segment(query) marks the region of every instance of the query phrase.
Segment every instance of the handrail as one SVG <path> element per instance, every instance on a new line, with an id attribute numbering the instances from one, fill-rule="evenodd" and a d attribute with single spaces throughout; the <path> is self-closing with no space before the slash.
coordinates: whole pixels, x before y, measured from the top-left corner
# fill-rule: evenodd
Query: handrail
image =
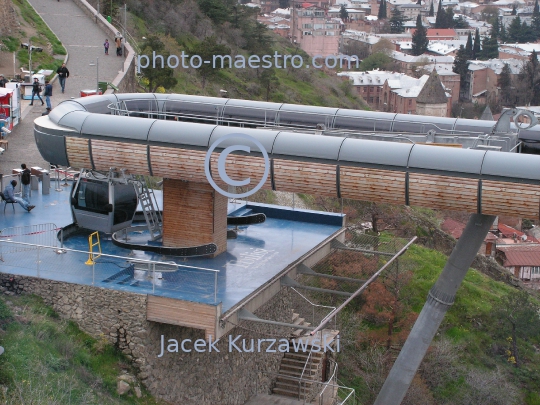
<path id="1" fill-rule="evenodd" d="M 345 399 L 338 404 L 341 405 L 345 404 L 352 395 L 355 395 L 355 389 L 334 383 L 323 383 L 319 381 L 314 381 L 310 380 L 302 379 L 288 375 L 264 370 L 259 370 L 260 373 L 277 377 L 288 380 L 295 381 L 301 381 L 306 383 L 310 383 L 318 385 L 323 385 L 333 387 L 339 389 L 344 389 L 349 391 L 349 393 Z"/>
<path id="2" fill-rule="evenodd" d="M 11 244 L 31 246 L 41 248 L 55 248 L 52 246 L 34 244 L 21 242 L 17 242 L 8 240 L 0 240 L 0 243 L 6 243 Z M 206 268 L 194 266 L 188 266 L 180 264 L 175 263 L 176 267 L 182 268 L 188 270 L 192 269 L 206 271 L 215 273 L 219 273 L 220 270 Z M 165 265 L 171 266 L 173 264 L 170 262 L 155 261 L 143 259 L 136 259 L 140 263 L 160 264 Z M 126 257 L 107 254 L 102 254 L 102 257 L 106 257 L 127 260 L 129 259 L 133 261 L 135 259 L 131 259 Z M 89 254 L 91 252 L 73 249 L 65 248 L 64 246 L 63 250 L 67 252 L 81 253 L 85 254 Z"/>
<path id="3" fill-rule="evenodd" d="M 315 307 L 326 308 L 331 310 L 330 313 L 334 311 L 335 311 L 336 307 L 323 305 L 313 303 L 306 297 L 295 288 L 293 287 L 289 287 L 293 290 L 301 297 L 306 301 L 312 306 L 312 326 L 315 322 Z M 335 324 L 334 327 L 335 329 Z"/>
<path id="4" fill-rule="evenodd" d="M 300 400 L 302 380 L 308 363 L 310 364 L 310 368 L 311 368 L 312 360 L 312 351 L 310 351 L 303 368 L 298 385 L 298 399 Z M 305 391 L 304 393 L 304 399 L 305 397 Z M 304 387 L 305 389 L 305 384 Z"/>
<path id="5" fill-rule="evenodd" d="M 322 403 L 323 394 L 329 385 L 328 383 L 331 381 L 335 381 L 334 380 L 335 377 L 337 381 L 337 376 L 336 378 L 338 367 L 338 363 L 334 361 L 333 360 L 334 366 L 334 370 L 331 376 L 325 384 L 323 389 L 319 394 L 319 401 L 320 405 L 324 405 Z"/>

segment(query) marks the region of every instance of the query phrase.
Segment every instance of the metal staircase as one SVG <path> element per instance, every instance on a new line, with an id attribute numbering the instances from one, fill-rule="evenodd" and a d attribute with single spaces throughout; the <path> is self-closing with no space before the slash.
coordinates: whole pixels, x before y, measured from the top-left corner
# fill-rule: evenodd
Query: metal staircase
<path id="1" fill-rule="evenodd" d="M 139 202 L 140 202 L 150 235 L 151 240 L 155 241 L 162 238 L 162 218 L 154 192 L 146 186 L 146 182 L 143 177 L 137 176 L 133 182 Z"/>

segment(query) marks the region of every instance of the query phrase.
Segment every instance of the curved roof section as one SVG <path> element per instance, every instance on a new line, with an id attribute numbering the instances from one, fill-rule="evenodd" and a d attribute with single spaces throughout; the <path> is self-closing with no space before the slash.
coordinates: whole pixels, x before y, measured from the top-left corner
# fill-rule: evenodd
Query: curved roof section
<path id="1" fill-rule="evenodd" d="M 519 178 L 534 180 L 540 180 L 540 160 L 537 155 L 520 154 L 500 152 L 488 151 L 486 154 L 482 167 L 482 175 L 486 175 Z M 501 161 L 501 153 L 505 153 L 504 161 Z"/>
<path id="2" fill-rule="evenodd" d="M 438 134 L 444 133 L 443 131 L 452 131 L 456 119 L 452 118 L 427 116 L 422 116 L 407 114 L 397 114 L 394 119 L 393 132 L 426 132 L 430 130 L 435 130 Z"/>
<path id="3" fill-rule="evenodd" d="M 458 172 L 465 173 L 475 174 L 479 175 L 481 172 L 483 159 L 486 152 L 480 150 L 449 148 L 415 144 L 411 151 L 410 157 L 407 165 L 412 168 L 440 171 Z"/>
<path id="4" fill-rule="evenodd" d="M 343 129 L 356 129 L 368 131 L 391 131 L 393 121 L 396 115 L 395 113 L 376 113 L 371 111 L 357 110 L 339 109 L 336 113 L 334 121 L 334 128 Z"/>
<path id="5" fill-rule="evenodd" d="M 216 127 L 216 125 L 203 124 L 197 124 L 193 123 L 163 120 L 155 120 L 148 133 L 148 141 L 154 143 L 180 145 L 184 145 L 207 148 L 212 133 Z"/>
<path id="6" fill-rule="evenodd" d="M 132 139 L 138 141 L 146 141 L 151 126 L 156 120 L 144 118 L 130 117 L 109 115 L 91 114 L 84 120 L 81 131 L 81 135 L 90 136 L 100 136 L 108 138 L 117 138 Z"/>
<path id="7" fill-rule="evenodd" d="M 280 132 L 275 141 L 272 153 L 274 155 L 295 156 L 329 160 L 337 160 L 343 139 L 339 137 L 330 137 L 326 136 L 287 132 Z"/>
<path id="8" fill-rule="evenodd" d="M 278 131 L 254 129 L 229 127 L 225 126 L 217 126 L 212 134 L 207 147 L 209 147 L 225 135 L 237 133 L 248 135 L 258 140 L 269 154 L 271 154 L 273 149 L 276 138 L 280 132 Z M 219 144 L 218 148 L 221 149 L 234 145 L 238 145 L 239 141 L 232 139 L 225 140 Z M 261 152 L 255 144 L 249 146 L 255 151 Z M 247 144 L 244 140 L 241 144 Z"/>
<path id="9" fill-rule="evenodd" d="M 344 141 L 339 154 L 339 161 L 369 164 L 376 165 L 384 165 L 396 167 L 407 167 L 409 157 L 413 144 L 411 143 L 404 143 L 388 142 L 347 138 Z"/>

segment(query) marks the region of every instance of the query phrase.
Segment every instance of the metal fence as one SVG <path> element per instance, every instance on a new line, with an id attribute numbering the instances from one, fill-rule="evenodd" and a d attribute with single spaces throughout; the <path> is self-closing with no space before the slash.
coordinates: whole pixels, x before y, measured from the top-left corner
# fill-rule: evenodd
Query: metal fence
<path id="1" fill-rule="evenodd" d="M 5 228 L 0 231 L 0 241 L 22 242 L 24 245 L 13 244 L 9 245 L 1 245 L 0 256 L 5 253 L 37 249 L 34 245 L 38 245 L 56 248 L 63 246 L 63 229 L 58 227 L 53 223 L 46 223 L 44 224 L 30 225 L 26 226 Z"/>
<path id="2" fill-rule="evenodd" d="M 132 257 L 126 257 L 103 254 L 97 259 L 92 252 L 63 248 L 53 245 L 43 245 L 0 238 L 0 259 L 2 272 L 86 285 L 93 285 L 106 288 L 145 294 L 152 294 L 212 304 L 219 302 L 218 289 L 221 281 L 218 270 L 180 264 L 170 261 L 155 261 Z"/>

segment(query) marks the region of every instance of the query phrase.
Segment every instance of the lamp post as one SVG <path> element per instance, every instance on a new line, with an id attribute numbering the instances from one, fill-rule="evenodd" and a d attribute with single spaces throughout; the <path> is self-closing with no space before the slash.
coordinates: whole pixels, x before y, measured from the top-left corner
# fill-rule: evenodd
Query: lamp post
<path id="1" fill-rule="evenodd" d="M 96 57 L 96 63 L 91 62 L 89 65 L 92 66 L 96 66 L 96 95 L 99 95 L 99 89 L 100 91 L 99 84 L 99 57 Z"/>

